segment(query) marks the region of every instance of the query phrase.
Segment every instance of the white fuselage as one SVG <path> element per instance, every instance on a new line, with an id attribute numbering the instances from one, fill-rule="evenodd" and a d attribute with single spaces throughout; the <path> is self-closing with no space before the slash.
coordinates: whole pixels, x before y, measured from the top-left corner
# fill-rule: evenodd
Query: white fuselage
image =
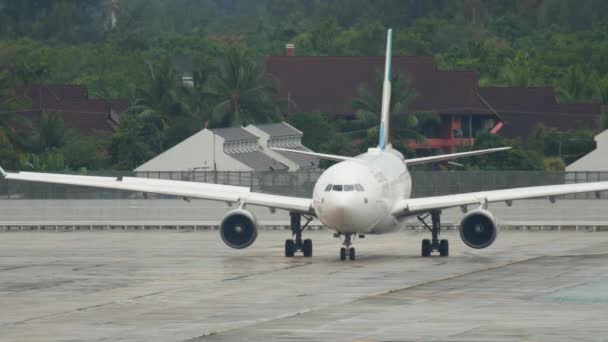
<path id="1" fill-rule="evenodd" d="M 329 228 L 339 233 L 370 234 L 379 234 L 391 232 L 400 228 L 401 224 L 389 213 L 397 200 L 409 198 L 411 191 L 411 178 L 401 153 L 389 147 L 384 150 L 374 148 L 352 159 L 338 163 L 327 169 L 318 180 L 313 191 L 313 207 L 318 218 Z"/>

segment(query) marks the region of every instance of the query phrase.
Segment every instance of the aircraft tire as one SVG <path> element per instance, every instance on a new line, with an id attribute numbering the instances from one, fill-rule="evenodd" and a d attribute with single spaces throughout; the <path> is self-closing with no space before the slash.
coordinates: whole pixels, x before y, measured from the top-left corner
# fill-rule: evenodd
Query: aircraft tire
<path id="1" fill-rule="evenodd" d="M 290 239 L 289 239 L 285 241 L 285 257 L 293 257 L 295 252 L 295 244 L 294 240 Z"/>
<path id="2" fill-rule="evenodd" d="M 441 257 L 445 257 L 449 256 L 449 241 L 444 239 L 445 240 L 440 240 L 439 251 Z"/>
<path id="3" fill-rule="evenodd" d="M 430 256 L 431 252 L 431 241 L 428 239 L 423 239 L 422 242 L 421 255 L 422 257 L 426 257 Z"/>
<path id="4" fill-rule="evenodd" d="M 340 260 L 344 261 L 345 259 L 346 261 L 346 248 L 342 247 L 340 250 Z"/>
<path id="5" fill-rule="evenodd" d="M 303 245 L 302 248 L 304 257 L 312 257 L 313 251 L 313 244 L 311 239 L 307 239 L 303 241 Z"/>
<path id="6" fill-rule="evenodd" d="M 349 258 L 350 260 L 354 260 L 356 259 L 355 248 L 353 247 L 351 247 L 349 251 Z"/>

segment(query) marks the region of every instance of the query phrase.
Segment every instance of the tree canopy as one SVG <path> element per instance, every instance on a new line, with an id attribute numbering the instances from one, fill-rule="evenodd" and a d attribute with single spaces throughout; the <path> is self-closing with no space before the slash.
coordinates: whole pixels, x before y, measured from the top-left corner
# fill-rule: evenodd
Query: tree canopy
<path id="1" fill-rule="evenodd" d="M 289 99 L 277 99 L 273 82 L 264 76 L 260 61 L 263 56 L 284 54 L 285 43 L 295 43 L 299 55 L 383 55 L 385 28 L 395 28 L 395 53 L 411 55 L 433 55 L 443 69 L 477 69 L 483 85 L 514 86 L 554 86 L 562 102 L 588 101 L 604 103 L 603 127 L 608 129 L 608 37 L 607 0 L 591 0 L 579 2 L 567 0 L 465 0 L 461 1 L 437 0 L 140 0 L 118 1 L 118 8 L 113 8 L 108 0 L 0 0 L 0 66 L 10 66 L 10 73 L 0 67 L 0 157 L 14 168 L 21 167 L 19 159 L 33 168 L 41 167 L 45 159 L 55 168 L 128 168 L 161 152 L 205 126 L 223 126 L 280 120 L 274 104 Z M 121 127 L 111 138 L 76 137 L 72 131 L 48 148 L 41 150 L 6 123 L 18 104 L 12 102 L 10 92 L 16 86 L 34 83 L 86 84 L 92 97 L 123 97 L 131 99 L 133 106 L 122 118 Z M 377 105 L 364 99 L 375 94 L 374 89 L 363 89 L 356 100 L 364 122 L 340 122 L 323 113 L 292 113 L 287 119 L 313 138 L 304 137 L 307 144 L 329 152 L 357 152 L 357 139 L 373 140 L 373 125 L 370 117 Z M 521 145 L 521 149 L 560 159 L 592 148 L 591 132 L 585 132 L 582 150 L 562 146 L 562 155 L 555 153 L 555 143 Z M 183 87 L 172 62 L 179 56 L 194 57 L 193 88 Z M 410 136 L 417 131 L 412 119 L 433 120 L 432 113 L 412 118 L 400 118 L 402 130 L 393 134 Z M 306 119 L 319 120 L 320 130 L 334 133 L 334 139 L 326 142 L 323 135 L 314 133 Z M 543 164 L 535 161 L 515 167 L 531 169 L 544 168 Z M 559 141 L 566 138 L 552 133 L 541 136 L 545 141 Z M 96 162 L 86 159 L 84 147 L 98 157 Z M 52 131 L 69 130 L 55 121 Z M 43 132 L 50 129 L 38 123 L 33 129 Z M 79 144 L 70 142 L 87 139 L 102 139 Z M 116 26 L 111 21 L 111 10 L 116 10 Z M 355 130 L 365 130 L 365 136 L 353 136 Z"/>

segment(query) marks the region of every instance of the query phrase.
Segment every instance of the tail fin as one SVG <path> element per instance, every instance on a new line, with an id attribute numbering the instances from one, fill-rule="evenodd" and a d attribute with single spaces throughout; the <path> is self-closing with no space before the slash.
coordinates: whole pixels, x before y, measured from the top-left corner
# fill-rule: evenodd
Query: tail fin
<path id="1" fill-rule="evenodd" d="M 389 29 L 387 33 L 387 43 L 385 61 L 385 69 L 383 87 L 380 132 L 378 149 L 384 150 L 388 146 L 390 146 L 389 132 L 390 122 L 390 118 L 391 84 L 391 71 L 392 49 L 392 29 Z"/>

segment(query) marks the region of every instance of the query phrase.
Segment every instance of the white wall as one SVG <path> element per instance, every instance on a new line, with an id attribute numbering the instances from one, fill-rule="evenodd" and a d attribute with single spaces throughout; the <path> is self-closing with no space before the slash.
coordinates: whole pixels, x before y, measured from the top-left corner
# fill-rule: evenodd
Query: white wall
<path id="1" fill-rule="evenodd" d="M 167 171 L 214 170 L 214 160 L 218 171 L 252 171 L 251 168 L 231 157 L 223 152 L 224 139 L 220 136 L 207 129 L 205 129 L 195 134 L 144 164 L 134 170 L 138 172 L 153 171 Z"/>
<path id="2" fill-rule="evenodd" d="M 608 129 L 594 137 L 597 144 L 597 148 L 593 151 L 566 167 L 566 171 L 608 171 Z"/>

